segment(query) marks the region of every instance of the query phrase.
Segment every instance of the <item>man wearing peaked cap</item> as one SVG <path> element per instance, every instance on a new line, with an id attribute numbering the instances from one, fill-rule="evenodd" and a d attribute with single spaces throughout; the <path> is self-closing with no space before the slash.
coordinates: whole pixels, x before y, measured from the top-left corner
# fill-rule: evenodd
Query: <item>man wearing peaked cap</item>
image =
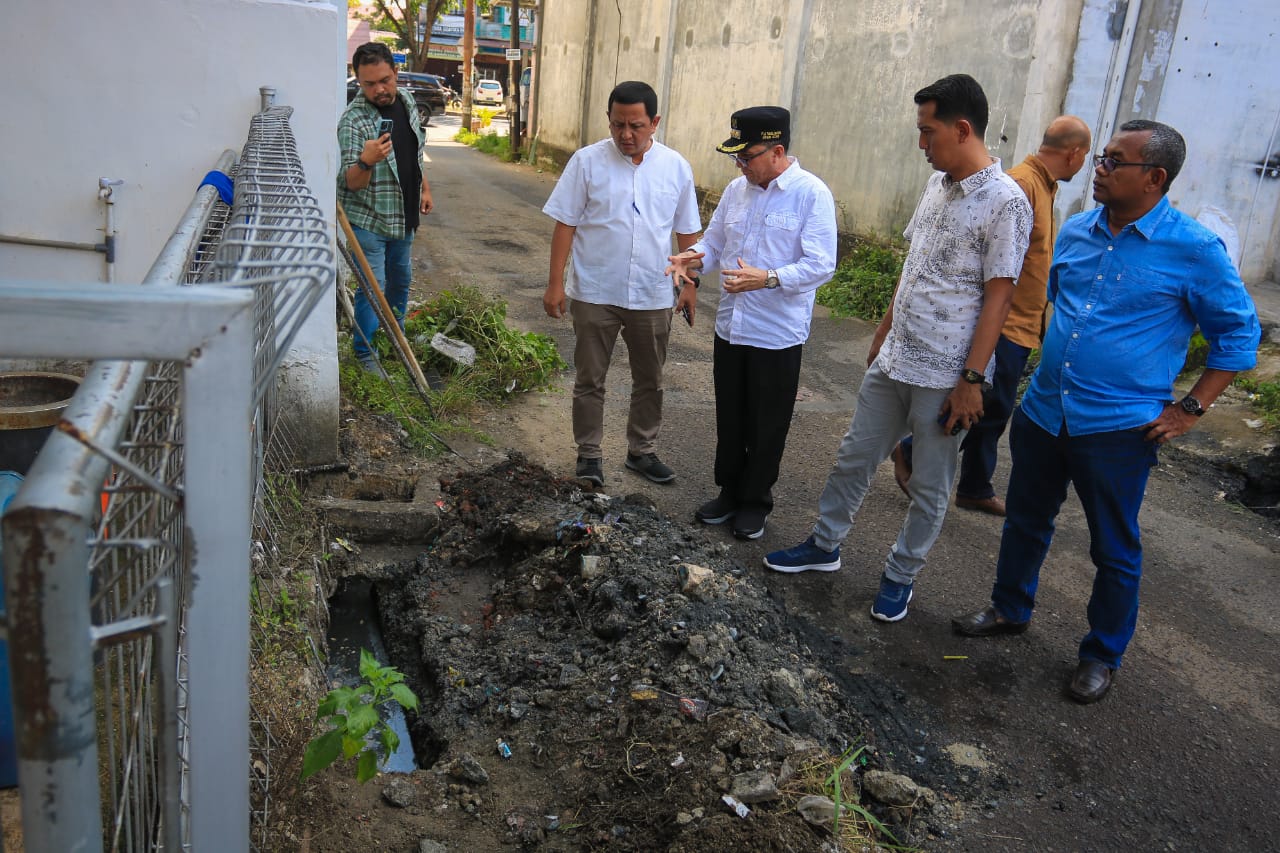
<path id="1" fill-rule="evenodd" d="M 735 112 L 731 117 L 731 135 L 725 142 L 717 146 L 717 150 L 725 154 L 734 155 L 756 142 L 782 145 L 784 149 L 789 147 L 790 137 L 790 112 L 782 107 L 764 106 L 749 108 Z"/>
<path id="2" fill-rule="evenodd" d="M 671 258 L 670 271 L 686 281 L 697 267 L 720 268 L 722 289 L 716 317 L 713 357 L 717 436 L 715 479 L 720 494 L 697 509 L 695 517 L 708 525 L 732 521 L 732 533 L 743 540 L 760 538 L 773 505 L 772 485 L 776 482 L 798 388 L 802 346 L 808 338 L 816 289 L 831 278 L 835 267 L 836 237 L 835 205 L 828 187 L 790 155 L 790 112 L 779 106 L 760 106 L 736 111 L 731 118 L 731 136 L 716 149 L 731 156 L 741 175 L 727 186 L 701 241 Z"/>

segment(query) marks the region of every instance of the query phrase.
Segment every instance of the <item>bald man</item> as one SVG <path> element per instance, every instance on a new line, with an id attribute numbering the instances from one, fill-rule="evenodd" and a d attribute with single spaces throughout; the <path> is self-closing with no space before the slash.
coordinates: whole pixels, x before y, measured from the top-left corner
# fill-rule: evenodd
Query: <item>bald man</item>
<path id="1" fill-rule="evenodd" d="M 1034 218 L 1029 245 L 1017 283 L 1011 308 L 995 349 L 995 371 L 990 389 L 983 396 L 983 414 L 961 443 L 962 457 L 955 503 L 957 507 L 1004 517 L 1005 505 L 991 484 L 997 458 L 997 446 L 1013 412 L 1018 385 L 1031 350 L 1039 346 L 1043 336 L 1046 301 L 1046 290 L 1056 233 L 1053 211 L 1058 182 L 1072 180 L 1090 157 L 1091 133 L 1086 123 L 1074 116 L 1059 116 L 1048 125 L 1038 151 L 1007 171 L 1029 200 Z M 893 452 L 895 478 L 905 493 L 911 472 L 911 439 L 909 435 Z"/>

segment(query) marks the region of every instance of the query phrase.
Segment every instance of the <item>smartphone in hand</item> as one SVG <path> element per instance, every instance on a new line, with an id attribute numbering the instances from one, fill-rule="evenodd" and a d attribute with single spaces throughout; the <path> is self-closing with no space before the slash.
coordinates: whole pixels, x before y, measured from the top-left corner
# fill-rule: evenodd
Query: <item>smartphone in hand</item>
<path id="1" fill-rule="evenodd" d="M 939 426 L 946 430 L 946 423 L 949 417 L 949 413 L 941 413 L 937 420 Z M 957 420 L 950 431 L 949 435 L 956 436 L 963 428 L 959 420 Z"/>
<path id="2" fill-rule="evenodd" d="M 687 305 L 681 307 L 679 310 L 688 325 L 691 327 L 693 323 L 692 315 Z"/>
<path id="3" fill-rule="evenodd" d="M 392 132 L 394 124 L 392 119 L 388 118 L 383 118 L 379 120 L 377 132 L 379 140 L 384 134 L 389 134 Z"/>

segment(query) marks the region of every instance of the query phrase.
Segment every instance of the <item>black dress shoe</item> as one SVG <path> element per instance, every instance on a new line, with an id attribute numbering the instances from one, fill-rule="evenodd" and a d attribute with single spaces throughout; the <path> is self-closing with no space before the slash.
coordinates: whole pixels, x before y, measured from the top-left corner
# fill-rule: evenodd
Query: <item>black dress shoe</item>
<path id="1" fill-rule="evenodd" d="M 1082 660 L 1078 665 L 1067 692 L 1073 700 L 1083 704 L 1096 702 L 1105 696 L 1113 682 L 1115 670 L 1099 662 Z"/>
<path id="2" fill-rule="evenodd" d="M 1005 634 L 1019 634 L 1025 632 L 1029 626 L 1029 621 L 1019 622 L 1014 622 L 1003 619 L 997 612 L 993 606 L 989 606 L 984 609 L 972 614 L 953 618 L 951 623 L 954 631 L 959 634 L 966 636 L 979 637 L 987 637 Z"/>

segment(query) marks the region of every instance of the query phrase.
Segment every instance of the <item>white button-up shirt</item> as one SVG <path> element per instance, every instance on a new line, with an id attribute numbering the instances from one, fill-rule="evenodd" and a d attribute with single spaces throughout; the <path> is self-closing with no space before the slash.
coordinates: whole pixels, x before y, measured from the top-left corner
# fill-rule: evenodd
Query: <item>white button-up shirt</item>
<path id="1" fill-rule="evenodd" d="M 727 186 L 702 239 L 691 249 L 704 253 L 704 269 L 737 269 L 739 257 L 748 266 L 775 271 L 781 287 L 733 294 L 722 291 L 716 318 L 716 335 L 730 343 L 775 350 L 802 344 L 808 339 L 816 289 L 831 278 L 836 264 L 837 233 L 834 202 L 828 187 L 816 176 L 802 169 L 793 156 L 787 169 L 763 189 L 740 176 Z"/>
<path id="2" fill-rule="evenodd" d="M 894 301 L 891 328 L 878 355 L 877 364 L 891 379 L 915 386 L 938 389 L 954 387 L 963 371 L 984 301 L 984 283 L 995 278 L 1018 278 L 1029 243 L 1033 212 L 1023 192 L 996 162 L 959 182 L 938 171 L 931 176 L 904 235 L 911 243 Z M 986 367 L 987 379 L 992 379 L 994 356 Z"/>
<path id="3" fill-rule="evenodd" d="M 672 233 L 695 234 L 701 229 L 691 166 L 674 150 L 654 140 L 639 165 L 620 152 L 610 137 L 577 151 L 569 161 L 542 212 L 576 229 L 572 245 L 572 266 L 566 282 L 566 295 L 577 301 L 640 310 L 669 309 L 675 304 L 672 280 L 665 272 L 672 249 Z"/>

